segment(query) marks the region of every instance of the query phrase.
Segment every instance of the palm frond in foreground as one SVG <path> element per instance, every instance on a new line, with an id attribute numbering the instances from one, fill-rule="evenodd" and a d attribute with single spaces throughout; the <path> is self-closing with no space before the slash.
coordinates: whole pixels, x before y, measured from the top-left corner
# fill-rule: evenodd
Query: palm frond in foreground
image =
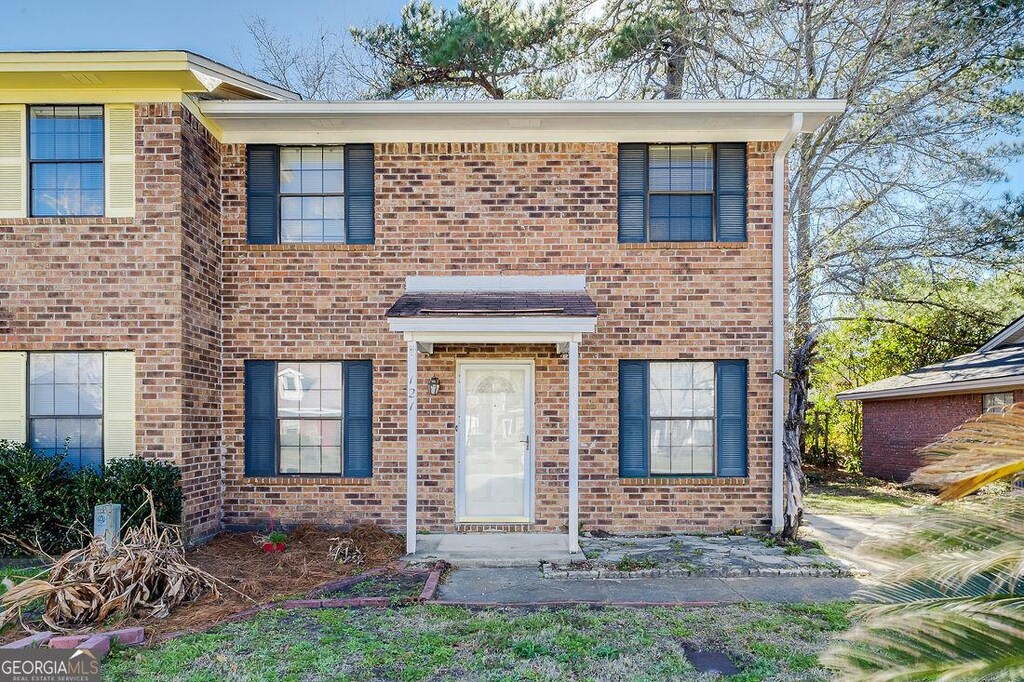
<path id="1" fill-rule="evenodd" d="M 838 671 L 841 680 L 883 682 L 919 680 L 1024 680 L 1024 496 L 1005 496 L 972 501 L 957 507 L 934 506 L 922 509 L 915 524 L 873 549 L 903 559 L 900 566 L 858 597 L 863 603 L 851 613 L 856 623 L 824 656 L 824 662 Z M 992 482 L 1024 472 L 1024 405 L 1015 405 L 1007 413 L 986 415 L 965 425 L 926 449 L 932 462 L 915 473 L 912 482 L 945 485 L 939 501 L 958 499 Z"/>

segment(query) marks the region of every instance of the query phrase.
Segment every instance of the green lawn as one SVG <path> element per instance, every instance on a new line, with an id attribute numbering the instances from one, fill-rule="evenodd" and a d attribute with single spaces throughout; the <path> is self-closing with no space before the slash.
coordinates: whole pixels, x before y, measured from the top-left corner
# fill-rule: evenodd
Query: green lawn
<path id="1" fill-rule="evenodd" d="M 544 610 L 501 608 L 479 610 L 433 605 L 393 609 L 336 609 L 267 612 L 247 622 L 224 625 L 205 634 L 183 637 L 153 648 L 116 650 L 103 666 L 105 680 L 631 680 L 703 680 L 684 658 L 683 645 L 716 648 L 729 654 L 743 672 L 729 679 L 739 682 L 770 678 L 795 681 L 829 679 L 816 657 L 836 632 L 847 628 L 848 603 L 829 603 L 816 605 L 759 604 L 700 609 L 575 608 Z"/>
<path id="2" fill-rule="evenodd" d="M 932 495 L 904 488 L 897 484 L 865 476 L 840 472 L 808 472 L 808 483 L 804 499 L 805 510 L 811 513 L 862 516 L 888 516 L 908 513 L 912 508 L 931 501 Z"/>

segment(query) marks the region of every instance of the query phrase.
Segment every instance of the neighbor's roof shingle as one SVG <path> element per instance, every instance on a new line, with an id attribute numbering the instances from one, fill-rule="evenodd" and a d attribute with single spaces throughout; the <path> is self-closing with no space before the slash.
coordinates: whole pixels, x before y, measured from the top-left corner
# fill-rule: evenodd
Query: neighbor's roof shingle
<path id="1" fill-rule="evenodd" d="M 999 347 L 990 351 L 965 354 L 944 362 L 928 366 L 900 375 L 891 377 L 840 393 L 839 397 L 846 400 L 876 397 L 896 397 L 903 393 L 920 395 L 924 394 L 956 392 L 957 385 L 966 382 L 999 380 L 1005 378 L 1008 386 L 1015 382 L 1024 385 L 1024 343 Z"/>
<path id="2" fill-rule="evenodd" d="M 494 316 L 545 316 L 596 317 L 598 312 L 593 300 L 584 292 L 455 292 L 433 293 L 405 293 L 387 310 L 386 317 L 392 318 L 489 315 Z"/>

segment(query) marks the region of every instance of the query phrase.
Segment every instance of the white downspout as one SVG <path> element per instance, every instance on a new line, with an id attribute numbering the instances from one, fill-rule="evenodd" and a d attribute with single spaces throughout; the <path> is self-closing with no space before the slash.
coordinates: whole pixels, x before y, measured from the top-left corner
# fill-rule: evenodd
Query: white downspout
<path id="1" fill-rule="evenodd" d="M 786 370 L 785 355 L 784 299 L 785 295 L 785 247 L 787 235 L 785 221 L 785 159 L 802 129 L 803 113 L 794 113 L 789 129 L 780 143 L 773 157 L 772 228 L 772 348 L 773 362 L 772 385 L 772 513 L 771 530 L 775 534 L 783 529 L 783 500 L 784 496 L 783 479 L 783 436 L 785 416 L 784 383 L 783 374 Z"/>

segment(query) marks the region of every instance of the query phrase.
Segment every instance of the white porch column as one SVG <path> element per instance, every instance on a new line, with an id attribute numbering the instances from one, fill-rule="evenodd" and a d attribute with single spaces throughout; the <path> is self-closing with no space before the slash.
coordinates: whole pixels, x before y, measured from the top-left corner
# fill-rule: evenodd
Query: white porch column
<path id="1" fill-rule="evenodd" d="M 413 340 L 407 340 L 407 491 L 406 530 L 407 534 L 406 549 L 407 554 L 412 554 L 416 552 L 417 484 L 417 359 L 418 351 L 417 342 Z"/>
<path id="2" fill-rule="evenodd" d="M 570 553 L 580 553 L 579 540 L 579 381 L 579 342 L 574 340 L 569 343 L 568 350 L 568 441 L 569 473 L 569 515 L 568 524 Z"/>

